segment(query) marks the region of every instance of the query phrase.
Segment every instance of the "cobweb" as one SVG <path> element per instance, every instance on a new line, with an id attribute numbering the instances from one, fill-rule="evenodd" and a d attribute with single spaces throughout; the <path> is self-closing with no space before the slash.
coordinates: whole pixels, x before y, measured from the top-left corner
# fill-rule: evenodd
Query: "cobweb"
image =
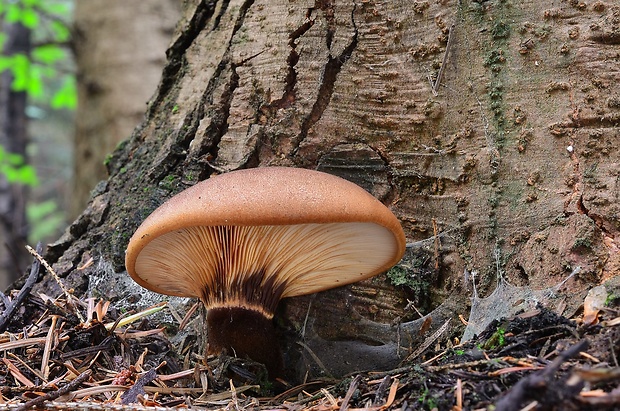
<path id="1" fill-rule="evenodd" d="M 475 284 L 475 278 L 476 272 L 471 272 L 470 275 L 474 284 L 471 310 L 467 326 L 462 337 L 462 341 L 466 341 L 470 340 L 481 333 L 492 321 L 513 316 L 521 311 L 526 311 L 534 309 L 538 304 L 547 305 L 557 298 L 557 292 L 566 282 L 580 271 L 581 267 L 576 267 L 564 280 L 550 287 L 536 290 L 528 286 L 519 287 L 511 284 L 501 275 L 498 278 L 498 283 L 496 289 L 488 296 L 484 298 L 479 298 Z"/>

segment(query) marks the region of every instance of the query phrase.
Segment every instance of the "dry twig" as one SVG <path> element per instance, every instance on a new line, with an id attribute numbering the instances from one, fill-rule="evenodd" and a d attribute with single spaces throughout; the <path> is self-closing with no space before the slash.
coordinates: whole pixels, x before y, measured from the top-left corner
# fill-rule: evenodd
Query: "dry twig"
<path id="1" fill-rule="evenodd" d="M 587 349 L 588 343 L 585 339 L 560 353 L 557 358 L 542 371 L 532 374 L 522 379 L 504 396 L 496 403 L 496 409 L 507 411 L 516 411 L 520 409 L 522 403 L 528 399 L 533 399 L 532 395 L 542 390 L 546 390 L 548 384 L 554 375 L 564 362 L 581 352 Z M 575 386 L 577 392 L 581 391 L 581 387 Z M 580 385 L 583 386 L 583 380 Z"/>
<path id="2" fill-rule="evenodd" d="M 411 361 L 421 354 L 434 342 L 447 330 L 450 323 L 451 319 L 447 319 L 442 326 L 437 329 L 437 331 L 427 338 L 420 347 L 419 347 L 405 359 L 405 362 Z"/>
<path id="3" fill-rule="evenodd" d="M 9 302 L 8 298 L 2 294 L 5 307 L 3 312 L 0 315 L 0 333 L 5 331 L 13 314 L 21 305 L 34 286 L 38 277 L 40 266 L 39 259 L 35 258 L 31 267 L 30 273 L 24 285 L 15 298 L 15 299 Z M 37 243 L 36 250 L 40 253 L 42 249 L 41 243 Z"/>
<path id="4" fill-rule="evenodd" d="M 78 386 L 82 383 L 90 378 L 92 371 L 90 370 L 86 370 L 73 380 L 61 388 L 55 391 L 46 394 L 42 396 L 29 401 L 21 405 L 14 410 L 17 411 L 24 411 L 32 409 L 37 407 L 41 405 L 47 401 L 51 401 L 74 390 Z"/>
<path id="5" fill-rule="evenodd" d="M 70 291 L 66 288 L 64 284 L 58 275 L 55 271 L 40 254 L 41 253 L 27 245 L 26 246 L 27 250 L 39 261 L 54 278 L 61 289 L 63 293 L 67 299 L 67 303 L 74 308 L 74 311 L 80 322 L 84 323 L 86 322 L 83 316 L 80 312 L 78 308 L 74 303 L 74 301 L 80 301 L 72 295 Z"/>
<path id="6" fill-rule="evenodd" d="M 154 367 L 138 378 L 134 385 L 128 390 L 122 394 L 121 399 L 121 404 L 128 404 L 137 402 L 139 395 L 144 395 L 145 391 L 144 386 L 154 380 L 157 376 L 157 371 Z"/>

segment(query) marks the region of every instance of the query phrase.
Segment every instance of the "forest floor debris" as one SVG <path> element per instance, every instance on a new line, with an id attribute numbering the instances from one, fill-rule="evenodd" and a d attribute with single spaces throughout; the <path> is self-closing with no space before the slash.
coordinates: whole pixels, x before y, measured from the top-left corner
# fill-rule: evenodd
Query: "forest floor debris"
<path id="1" fill-rule="evenodd" d="M 567 319 L 541 307 L 514 317 L 493 322 L 478 336 L 465 344 L 429 347 L 414 360 L 390 371 L 365 371 L 340 379 L 321 379 L 292 386 L 282 381 L 271 384 L 262 379 L 264 369 L 260 365 L 229 357 L 202 358 L 199 347 L 175 347 L 168 338 L 165 328 L 151 325 L 147 314 L 165 307 L 161 305 L 130 316 L 109 310 L 108 302 L 90 299 L 79 304 L 87 318 L 82 322 L 75 313 L 75 304 L 67 304 L 67 300 L 30 295 L 16 311 L 9 295 L 3 298 L 3 306 L 11 305 L 13 313 L 0 340 L 0 409 L 20 410 L 38 407 L 49 409 L 159 409 L 174 408 L 244 410 L 320 411 L 449 410 L 620 410 L 620 297 L 608 298 L 604 306 L 591 309 L 587 303 L 579 318 Z"/>

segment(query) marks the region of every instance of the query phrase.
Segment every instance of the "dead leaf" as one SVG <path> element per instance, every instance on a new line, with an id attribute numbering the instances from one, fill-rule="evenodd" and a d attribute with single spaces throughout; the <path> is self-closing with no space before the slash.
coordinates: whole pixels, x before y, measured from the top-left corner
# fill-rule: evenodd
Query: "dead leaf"
<path id="1" fill-rule="evenodd" d="M 584 301 L 584 308 L 583 325 L 587 326 L 589 325 L 593 325 L 598 323 L 598 315 L 599 311 L 603 308 L 608 295 L 606 289 L 604 285 L 599 285 L 599 286 L 592 288 L 588 293 Z"/>

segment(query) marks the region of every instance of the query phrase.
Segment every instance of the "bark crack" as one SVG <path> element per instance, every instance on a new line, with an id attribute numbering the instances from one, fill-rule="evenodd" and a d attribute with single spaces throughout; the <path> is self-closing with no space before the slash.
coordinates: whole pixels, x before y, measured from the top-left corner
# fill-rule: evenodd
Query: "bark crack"
<path id="1" fill-rule="evenodd" d="M 578 197 L 576 203 L 577 212 L 586 216 L 592 220 L 605 236 L 614 239 L 618 234 L 618 230 L 614 230 L 613 226 L 609 226 L 605 224 L 607 220 L 602 216 L 593 212 L 584 204 L 583 197 L 583 193 L 580 193 Z"/>
<path id="2" fill-rule="evenodd" d="M 196 12 L 188 22 L 187 27 L 179 36 L 166 52 L 168 58 L 170 58 L 174 55 L 183 55 L 205 27 L 207 23 L 214 15 L 216 8 L 217 1 L 213 0 L 202 0 L 200 4 L 196 7 Z M 222 15 L 227 9 L 229 0 L 224 1 L 220 11 L 214 21 L 214 29 L 218 26 Z"/>
<path id="3" fill-rule="evenodd" d="M 572 192 L 564 204 L 564 215 L 570 215 L 574 212 L 584 215 L 593 221 L 603 234 L 609 237 L 614 238 L 617 233 L 613 228 L 607 226 L 603 217 L 591 211 L 584 203 L 584 195 L 585 187 L 583 179 L 583 173 L 581 170 L 581 164 L 574 147 L 571 145 L 570 157 L 573 164 L 573 181 Z"/>
<path id="4" fill-rule="evenodd" d="M 350 42 L 339 55 L 335 56 L 330 55 L 327 62 L 323 68 L 319 89 L 317 97 L 309 114 L 302 123 L 299 135 L 294 139 L 292 156 L 296 155 L 300 145 L 306 138 L 310 128 L 320 120 L 332 97 L 337 77 L 343 66 L 349 59 L 357 46 L 359 32 L 355 20 L 356 3 L 351 13 L 351 21 L 354 29 L 353 36 Z M 331 46 L 331 42 L 333 38 L 333 29 L 330 29 L 328 23 L 328 33 L 327 38 L 328 46 Z M 325 3 L 332 8 L 331 13 L 326 10 L 326 16 L 333 15 L 333 2 Z M 327 18 L 329 23 L 329 16 Z"/>
<path id="5" fill-rule="evenodd" d="M 192 156 L 210 167 L 201 167 L 200 179 L 207 178 L 216 167 L 211 166 L 211 162 L 217 157 L 218 145 L 228 129 L 228 119 L 230 115 L 230 110 L 235 91 L 239 83 L 239 75 L 235 69 L 246 62 L 234 63 L 231 57 L 231 50 L 235 36 L 243 24 L 248 11 L 255 0 L 247 0 L 239 9 L 237 18 L 233 25 L 223 57 L 205 87 L 200 101 L 186 117 L 173 146 L 169 150 L 169 158 L 164 162 L 167 166 L 165 170 L 159 170 L 153 180 L 160 180 L 169 174 L 171 170 L 183 170 L 177 166 L 180 162 L 188 160 L 188 149 L 195 138 L 201 121 L 209 114 L 212 118 L 204 133 L 208 136 L 208 143 Z M 221 19 L 223 14 L 228 8 L 229 1 L 225 1 L 216 19 Z M 219 101 L 215 101 L 217 89 L 223 86 Z M 166 94 L 160 93 L 161 100 L 169 99 L 170 89 Z M 171 80 L 171 84 L 177 81 L 176 77 Z M 211 18 L 214 11 L 210 10 Z M 201 157 L 206 154 L 204 161 Z M 183 55 L 179 57 L 185 61 Z M 197 11 L 197 15 L 202 13 Z M 190 40 L 187 45 L 191 44 Z"/>
<path id="6" fill-rule="evenodd" d="M 326 44 L 328 49 L 331 49 L 332 44 L 336 29 L 335 13 L 335 9 L 334 4 L 335 0 L 317 0 L 316 4 L 317 8 L 323 10 L 325 14 L 327 32 L 326 35 Z M 352 15 L 353 24 L 355 25 Z M 356 30 L 357 35 L 357 27 Z"/>
<path id="7" fill-rule="evenodd" d="M 389 190 L 382 200 L 386 204 L 391 204 L 397 197 L 397 192 L 396 188 L 394 184 L 394 179 L 393 170 L 390 163 L 388 156 L 379 148 L 371 145 L 366 145 L 377 154 L 384 164 L 385 166 L 387 177 L 387 181 L 389 188 Z"/>
<path id="8" fill-rule="evenodd" d="M 213 0 L 203 0 L 197 7 L 195 13 L 187 24 L 187 26 L 166 52 L 166 56 L 168 61 L 163 70 L 162 75 L 156 96 L 150 104 L 146 114 L 147 119 L 151 118 L 159 106 L 165 99 L 178 79 L 179 72 L 186 63 L 184 56 L 186 51 L 194 41 L 201 31 L 205 28 L 207 23 L 213 16 L 215 12 L 217 1 Z M 229 1 L 225 1 L 220 16 L 227 7 Z M 219 22 L 220 17 L 218 14 L 217 18 Z"/>
<path id="9" fill-rule="evenodd" d="M 215 116 L 211 125 L 207 128 L 206 133 L 213 135 L 213 139 L 210 150 L 208 151 L 211 156 L 208 163 L 214 170 L 218 170 L 212 163 L 217 157 L 221 140 L 228 130 L 228 119 L 230 115 L 230 110 L 232 103 L 234 92 L 238 86 L 239 82 L 239 76 L 236 70 L 237 66 L 233 64 L 230 65 L 231 74 L 225 90 L 220 101 L 220 107 L 217 111 L 217 115 Z"/>
<path id="10" fill-rule="evenodd" d="M 212 30 L 213 31 L 219 27 L 219 22 L 220 24 L 221 19 L 225 13 L 227 11 L 230 0 L 224 0 L 222 4 L 220 11 L 214 20 L 214 24 Z"/>
<path id="11" fill-rule="evenodd" d="M 288 44 L 290 48 L 288 59 L 287 57 L 288 70 L 285 82 L 285 88 L 282 97 L 263 107 L 262 111 L 274 111 L 276 110 L 290 107 L 295 101 L 296 97 L 295 88 L 297 81 L 297 75 L 296 66 L 299 60 L 299 54 L 296 49 L 297 47 L 297 40 L 307 32 L 314 24 L 315 20 L 311 18 L 314 8 L 308 8 L 306 14 L 306 21 L 295 30 L 289 34 L 289 40 Z"/>
<path id="12" fill-rule="evenodd" d="M 232 62 L 230 56 L 230 52 L 235 35 L 243 25 L 248 11 L 253 4 L 255 0 L 247 0 L 241 7 L 227 46 L 225 57 L 218 67 L 207 88 L 203 101 L 212 104 L 213 98 L 213 93 L 216 87 L 216 83 L 226 66 L 230 67 L 231 74 L 227 83 L 219 103 L 219 107 L 211 125 L 207 128 L 206 133 L 213 136 L 213 140 L 208 151 L 210 157 L 207 163 L 212 169 L 217 170 L 211 163 L 217 158 L 218 152 L 218 147 L 223 137 L 226 133 L 228 129 L 228 120 L 235 91 L 239 84 L 239 76 L 236 69 L 244 64 L 248 59 L 237 64 Z M 199 109 L 200 113 L 196 116 L 195 129 L 197 129 L 199 122 L 204 116 L 204 108 L 207 104 L 201 104 Z M 252 56 L 250 59 L 256 57 Z"/>

